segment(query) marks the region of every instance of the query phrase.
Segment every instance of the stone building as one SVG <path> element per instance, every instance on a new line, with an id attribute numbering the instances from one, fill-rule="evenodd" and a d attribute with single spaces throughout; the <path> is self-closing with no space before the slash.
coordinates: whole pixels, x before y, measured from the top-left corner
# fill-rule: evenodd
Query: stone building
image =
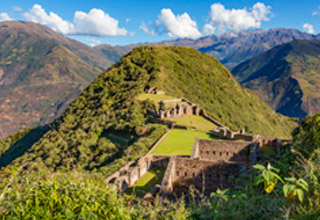
<path id="1" fill-rule="evenodd" d="M 260 151 L 259 143 L 246 141 L 241 142 L 237 141 L 221 141 L 196 139 L 193 149 L 191 157 L 187 158 L 179 157 L 175 156 L 171 157 L 164 176 L 161 187 L 161 193 L 166 196 L 180 195 L 188 193 L 190 186 L 193 185 L 197 192 L 207 195 L 219 188 L 226 188 L 232 186 L 232 182 L 229 177 L 237 177 L 251 168 L 257 161 Z"/>
<path id="2" fill-rule="evenodd" d="M 171 118 L 187 116 L 196 115 L 200 115 L 202 110 L 201 109 L 198 105 L 192 103 L 184 99 L 172 99 L 168 100 L 160 101 L 159 106 L 159 115 L 161 119 L 164 118 Z"/>
<path id="3" fill-rule="evenodd" d="M 149 89 L 147 93 L 150 94 L 165 94 L 165 92 L 160 90 L 159 91 L 157 87 L 153 87 Z"/>
<path id="4" fill-rule="evenodd" d="M 212 161 L 206 160 L 198 160 L 190 158 L 176 157 L 172 157 L 170 160 L 161 185 L 161 194 L 168 197 L 179 196 L 183 194 L 188 194 L 190 187 L 193 185 L 195 189 L 198 193 L 202 193 L 208 195 L 214 191 L 218 188 L 222 189 L 223 188 L 231 187 L 232 183 L 228 178 L 232 176 L 237 177 L 246 171 L 246 167 L 245 163 L 239 162 Z"/>

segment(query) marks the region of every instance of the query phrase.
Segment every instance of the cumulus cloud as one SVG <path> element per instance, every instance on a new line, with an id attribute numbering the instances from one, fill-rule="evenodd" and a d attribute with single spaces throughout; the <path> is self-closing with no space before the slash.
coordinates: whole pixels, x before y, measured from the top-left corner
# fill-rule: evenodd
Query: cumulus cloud
<path id="1" fill-rule="evenodd" d="M 110 15 L 99 9 L 91 9 L 89 13 L 86 13 L 81 11 L 77 11 L 74 16 L 75 30 L 74 34 L 94 35 L 99 36 L 110 36 L 127 35 L 127 30 L 123 28 L 119 28 L 118 24 L 118 20 L 114 19 Z"/>
<path id="2" fill-rule="evenodd" d="M 214 27 L 221 33 L 225 32 L 229 30 L 232 31 L 237 32 L 251 28 L 260 28 L 262 21 L 270 21 L 272 13 L 271 12 L 271 6 L 267 6 L 261 2 L 257 2 L 249 11 L 247 8 L 239 9 L 226 9 L 225 6 L 220 3 L 216 3 L 211 5 L 210 9 L 210 19 L 211 19 L 210 23 L 204 26 L 204 31 L 209 30 L 213 30 Z"/>
<path id="3" fill-rule="evenodd" d="M 2 13 L 0 13 L 0 22 L 3 21 L 12 20 L 8 14 L 4 12 Z"/>
<path id="4" fill-rule="evenodd" d="M 29 11 L 23 14 L 26 20 L 36 22 L 45 25 L 54 30 L 58 32 L 63 34 L 74 35 L 80 35 L 103 36 L 110 36 L 127 35 L 127 30 L 118 26 L 118 20 L 114 19 L 110 15 L 99 9 L 92 9 L 87 13 L 80 11 L 76 11 L 74 15 L 73 23 L 64 20 L 59 16 L 53 12 L 48 13 L 43 9 L 41 5 L 35 4 Z"/>
<path id="5" fill-rule="evenodd" d="M 155 31 L 154 30 L 150 30 L 146 24 L 145 22 L 142 22 L 140 26 L 139 27 L 141 30 L 150 35 L 153 36 L 155 35 Z"/>
<path id="6" fill-rule="evenodd" d="M 306 23 L 304 24 L 303 25 L 303 30 L 310 34 L 314 34 L 315 32 L 313 25 L 309 24 L 310 23 Z"/>
<path id="7" fill-rule="evenodd" d="M 203 34 L 205 35 L 209 35 L 214 34 L 214 33 L 216 29 L 212 24 L 205 24 L 203 28 Z"/>
<path id="8" fill-rule="evenodd" d="M 56 31 L 63 34 L 68 34 L 74 32 L 74 25 L 68 21 L 64 21 L 61 17 L 51 11 L 48 15 L 46 12 L 42 7 L 41 5 L 36 4 L 28 11 L 30 12 L 26 12 L 22 15 L 24 16 L 26 20 L 42 24 L 47 26 L 55 31 Z"/>
<path id="9" fill-rule="evenodd" d="M 199 31 L 197 27 L 197 23 L 193 20 L 190 17 L 187 13 L 184 13 L 180 15 L 175 16 L 171 10 L 172 9 L 162 9 L 156 23 L 158 27 L 163 27 L 165 32 L 171 37 L 184 37 L 197 38 L 201 36 L 202 35 Z"/>

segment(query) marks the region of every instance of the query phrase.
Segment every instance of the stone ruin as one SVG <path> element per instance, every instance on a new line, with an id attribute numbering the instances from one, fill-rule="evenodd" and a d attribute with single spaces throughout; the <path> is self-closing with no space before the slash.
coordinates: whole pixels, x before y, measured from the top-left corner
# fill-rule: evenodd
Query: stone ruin
<path id="1" fill-rule="evenodd" d="M 196 191 L 205 195 L 207 195 L 219 188 L 221 189 L 229 187 L 232 187 L 232 181 L 230 180 L 230 176 L 237 177 L 251 169 L 258 159 L 260 151 L 259 143 L 255 142 L 239 141 L 204 140 L 200 139 L 196 139 L 191 157 L 188 158 L 176 156 L 171 157 L 164 177 L 162 181 L 160 193 L 164 196 L 171 198 L 175 195 L 180 196 L 183 194 L 187 194 L 191 185 L 193 185 Z"/>
<path id="2" fill-rule="evenodd" d="M 229 177 L 237 177 L 251 169 L 256 162 L 259 155 L 259 143 L 255 142 L 241 141 L 208 140 L 196 139 L 193 147 L 192 156 L 154 155 L 149 154 L 135 162 L 129 163 L 106 179 L 109 183 L 114 185 L 120 192 L 124 192 L 130 187 L 134 186 L 137 181 L 151 168 L 166 168 L 165 174 L 161 183 L 161 187 L 153 193 L 159 192 L 163 196 L 174 198 L 174 195 L 180 196 L 183 194 L 187 194 L 191 185 L 198 191 L 207 195 L 219 188 L 232 187 L 232 182 Z"/>
<path id="3" fill-rule="evenodd" d="M 188 101 L 184 99 L 170 99 L 168 100 L 164 100 L 159 103 L 159 112 L 158 114 L 161 119 L 166 118 L 174 118 L 179 117 L 196 115 L 200 115 L 201 110 L 199 106 Z"/>
<path id="4" fill-rule="evenodd" d="M 222 139 L 231 140 L 235 140 L 250 141 L 257 142 L 260 144 L 260 148 L 267 146 L 275 148 L 278 154 L 285 148 L 290 148 L 290 143 L 291 145 L 292 140 L 287 139 L 283 139 L 276 137 L 268 137 L 257 135 L 253 135 L 245 134 L 245 130 L 243 129 L 242 129 L 238 131 L 233 131 L 229 129 L 229 128 L 225 126 L 221 126 L 211 131 L 212 135 L 216 136 Z"/>
<path id="5" fill-rule="evenodd" d="M 165 94 L 165 92 L 157 89 L 157 87 L 153 87 L 151 88 L 146 92 L 149 94 Z"/>
<path id="6" fill-rule="evenodd" d="M 185 99 L 171 99 L 160 102 L 158 112 L 148 112 L 157 117 L 157 123 L 162 122 L 168 122 L 162 118 L 168 118 L 195 115 L 200 115 L 217 125 L 219 127 L 211 131 L 211 134 L 225 140 L 208 140 L 196 139 L 193 148 L 191 157 L 174 155 L 151 155 L 152 152 L 170 131 L 167 132 L 152 148 L 146 155 L 137 161 L 129 162 L 119 170 L 107 178 L 106 181 L 114 186 L 120 192 L 126 191 L 129 187 L 133 187 L 140 178 L 151 168 L 162 168 L 166 169 L 161 185 L 151 190 L 153 194 L 158 193 L 162 196 L 170 198 L 184 194 L 188 194 L 190 188 L 193 184 L 195 191 L 204 195 L 208 195 L 217 189 L 229 188 L 233 186 L 233 179 L 250 170 L 257 161 L 260 155 L 260 148 L 266 146 L 276 147 L 278 154 L 285 147 L 290 145 L 291 140 L 282 139 L 273 137 L 264 137 L 257 135 L 251 135 L 245 134 L 245 130 L 233 131 L 208 115 L 205 110 Z M 153 94 L 165 94 L 153 87 L 147 92 Z"/>

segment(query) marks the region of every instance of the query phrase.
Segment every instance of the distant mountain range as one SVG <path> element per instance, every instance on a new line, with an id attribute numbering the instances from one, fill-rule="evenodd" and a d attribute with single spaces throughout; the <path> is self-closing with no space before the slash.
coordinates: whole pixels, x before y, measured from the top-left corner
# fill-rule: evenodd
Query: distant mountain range
<path id="1" fill-rule="evenodd" d="M 29 22 L 8 21 L 0 23 L 0 129 L 0 138 L 15 132 L 20 129 L 46 123 L 53 120 L 63 112 L 70 102 L 74 100 L 91 81 L 93 80 L 113 62 L 105 58 L 100 51 L 63 36 L 42 25 Z"/>
<path id="2" fill-rule="evenodd" d="M 25 127 L 31 127 L 49 122 L 58 117 L 75 98 L 81 93 L 84 88 L 102 72 L 119 60 L 124 54 L 141 45 L 163 45 L 188 46 L 209 54 L 213 55 L 230 69 L 241 62 L 275 46 L 296 39 L 312 39 L 318 37 L 290 29 L 280 29 L 248 31 L 237 34 L 227 34 L 220 36 L 208 36 L 196 40 L 186 39 L 180 39 L 155 43 L 134 44 L 125 46 L 100 45 L 93 48 L 59 34 L 44 26 L 30 22 L 9 21 L 0 23 L 0 139 Z"/>
<path id="3" fill-rule="evenodd" d="M 250 59 L 235 67 L 232 71 L 240 83 L 257 93 L 263 101 L 267 103 L 278 112 L 293 117 L 304 117 L 310 114 L 314 114 L 320 111 L 320 40 L 297 40 L 276 47 Z"/>
<path id="4" fill-rule="evenodd" d="M 289 42 L 293 40 L 301 39 L 305 40 L 314 39 L 318 37 L 313 35 L 301 32 L 295 29 L 288 29 L 280 28 L 278 29 L 262 30 L 246 31 L 238 33 L 229 33 L 219 36 L 211 35 L 194 40 L 190 39 L 180 39 L 155 43 L 150 43 L 134 44 L 123 46 L 112 47 L 109 45 L 102 45 L 95 47 L 105 53 L 106 59 L 112 59 L 112 55 L 119 58 L 126 53 L 135 47 L 143 45 L 155 45 L 178 46 L 188 46 L 196 49 L 204 53 L 212 55 L 216 58 L 229 69 L 231 69 L 242 62 L 252 57 L 268 50 L 278 45 Z M 117 56 L 113 55 L 117 54 Z"/>

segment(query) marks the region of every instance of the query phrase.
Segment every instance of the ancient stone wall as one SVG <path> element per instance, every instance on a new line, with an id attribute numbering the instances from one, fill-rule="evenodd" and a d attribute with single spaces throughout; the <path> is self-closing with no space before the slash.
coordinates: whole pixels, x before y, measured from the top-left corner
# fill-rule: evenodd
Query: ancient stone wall
<path id="1" fill-rule="evenodd" d="M 163 169 L 167 168 L 170 158 L 170 155 L 153 155 L 152 157 L 151 164 L 151 168 L 155 168 L 153 167 L 160 168 L 165 168 Z"/>
<path id="2" fill-rule="evenodd" d="M 169 162 L 163 178 L 161 185 L 160 193 L 167 196 L 172 195 L 173 189 L 174 176 L 175 168 L 175 156 L 172 156 Z"/>
<path id="3" fill-rule="evenodd" d="M 106 180 L 109 184 L 113 184 L 120 192 L 127 190 L 127 188 L 132 186 L 152 167 L 150 166 L 155 167 L 164 168 L 166 167 L 169 160 L 169 156 L 158 156 L 154 158 L 153 157 L 152 152 L 159 144 L 170 132 L 172 130 L 168 130 L 154 145 L 145 156 L 141 158 L 137 161 L 132 161 L 126 164 L 121 168 L 117 171 L 108 177 Z"/>
<path id="4" fill-rule="evenodd" d="M 218 121 L 213 118 L 207 114 L 205 110 L 201 109 L 200 114 L 202 116 L 209 121 L 213 123 L 219 127 L 222 127 L 225 126 Z"/>
<path id="5" fill-rule="evenodd" d="M 153 87 L 149 89 L 147 93 L 150 94 L 165 94 L 165 92 L 157 89 L 157 87 Z"/>
<path id="6" fill-rule="evenodd" d="M 249 135 L 245 134 L 244 130 L 235 131 L 231 131 L 228 127 L 220 127 L 210 131 L 213 135 L 223 139 L 232 140 L 239 140 L 257 142 L 260 144 L 260 147 L 268 146 L 270 147 L 274 147 L 277 151 L 277 153 L 280 153 L 284 148 L 285 145 L 287 149 L 288 148 L 290 147 L 291 140 L 284 139 L 273 137 L 267 137 L 256 135 Z"/>
<path id="7" fill-rule="evenodd" d="M 172 164 L 172 166 L 166 170 L 165 178 L 163 180 L 162 188 L 162 192 L 168 195 L 168 194 L 173 193 L 179 196 L 183 193 L 188 193 L 190 186 L 193 185 L 197 191 L 202 192 L 207 195 L 218 188 L 230 187 L 232 183 L 229 179 L 230 175 L 236 177 L 245 172 L 246 170 L 246 164 L 239 162 L 227 162 L 209 161 L 197 160 L 189 158 L 176 157 L 172 157 L 168 165 Z"/>
<path id="8" fill-rule="evenodd" d="M 255 142 L 241 141 L 227 140 L 229 141 L 219 140 L 208 140 L 196 139 L 193 149 L 191 158 L 196 159 L 211 161 L 230 161 L 243 162 L 247 163 L 248 168 L 254 164 L 255 164 L 260 152 L 259 151 L 259 143 Z"/>

